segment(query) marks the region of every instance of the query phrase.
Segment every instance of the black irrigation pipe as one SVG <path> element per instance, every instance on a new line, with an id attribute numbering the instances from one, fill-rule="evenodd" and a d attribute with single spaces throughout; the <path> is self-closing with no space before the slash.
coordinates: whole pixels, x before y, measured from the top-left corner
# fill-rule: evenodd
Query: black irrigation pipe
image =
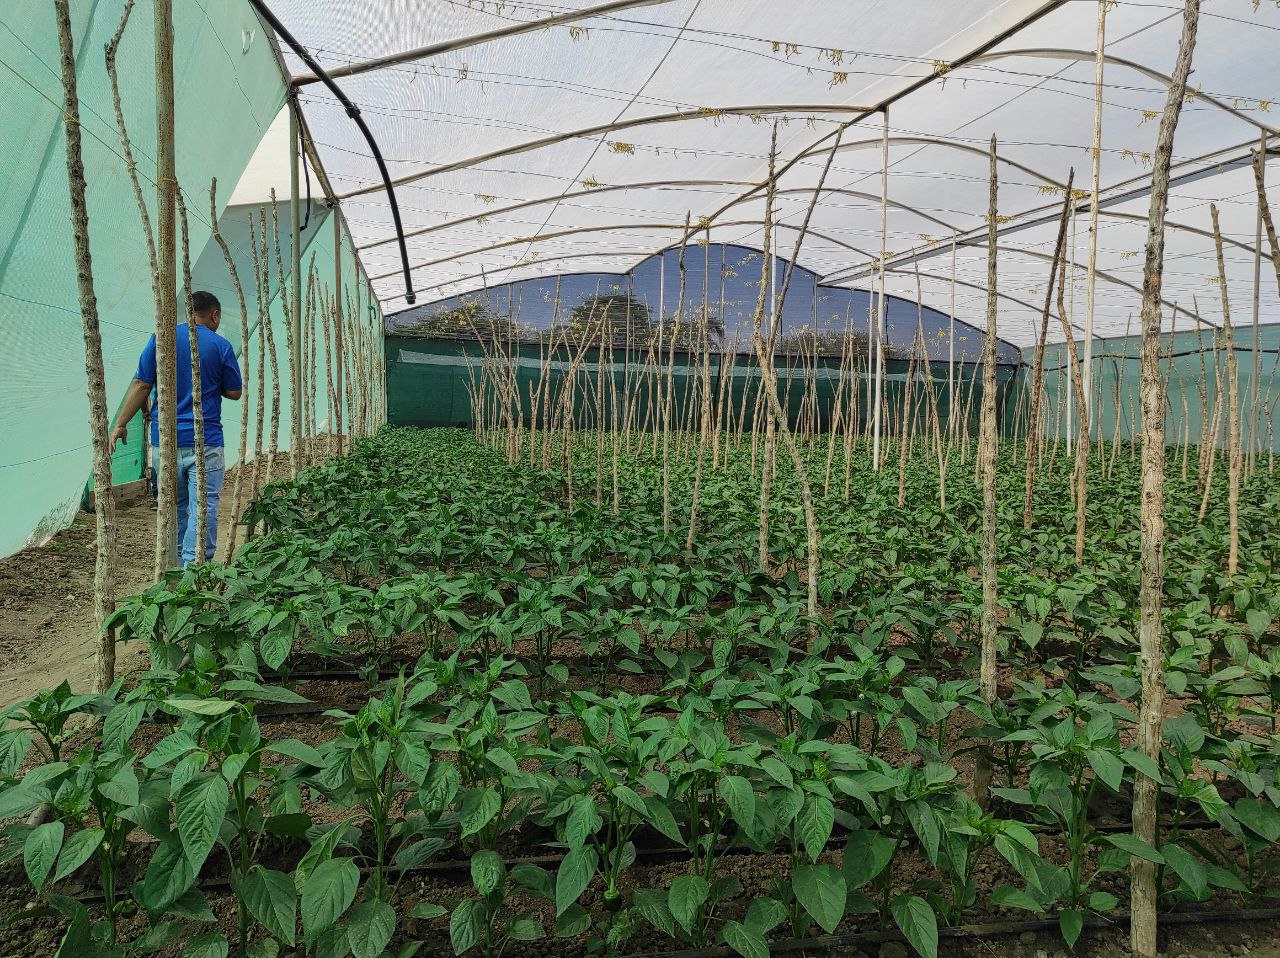
<path id="1" fill-rule="evenodd" d="M 413 287 L 405 237 L 398 203 L 393 184 L 379 146 L 363 117 L 359 108 L 342 90 L 301 43 L 293 36 L 269 8 L 264 0 L 248 0 L 276 34 L 293 51 L 336 98 L 359 129 L 369 147 L 377 165 L 387 194 L 398 241 L 406 290 L 406 301 L 411 306 L 417 301 Z M 289 94 L 290 108 L 302 112 L 297 99 L 297 84 L 291 84 Z"/>
<path id="2" fill-rule="evenodd" d="M 470 859 L 451 859 L 443 861 L 425 863 L 404 868 L 390 864 L 383 869 L 384 874 L 405 876 L 418 875 L 466 875 L 470 873 Z M 636 848 L 636 862 L 655 863 L 686 860 L 692 857 L 686 847 L 673 845 Z M 565 857 L 565 852 L 503 856 L 502 863 L 508 871 L 517 865 L 532 864 L 556 870 Z M 786 854 L 790 849 L 780 841 L 771 852 L 740 845 L 718 845 L 716 849 L 718 857 L 746 858 L 753 855 Z M 200 890 L 209 891 L 231 888 L 230 877 L 220 876 L 195 883 Z M 1110 833 L 1129 833 L 1132 827 L 1120 825 L 1097 826 L 1094 831 Z M 1180 826 L 1186 831 L 1201 831 L 1216 827 L 1216 823 L 1204 822 Z M 829 839 L 823 849 L 824 853 L 838 848 L 846 836 L 840 835 Z M 98 890 L 83 896 L 81 900 L 88 902 L 101 902 L 105 896 Z M 1061 830 L 1037 832 L 1038 836 L 1061 835 Z M 374 866 L 365 865 L 360 867 L 362 875 L 374 872 Z M 1057 921 L 1048 923 L 1057 929 Z M 1280 908 L 1274 909 L 1280 918 Z M 152 843 L 136 842 L 141 845 Z"/>
<path id="3" fill-rule="evenodd" d="M 906 940 L 898 931 L 868 931 L 803 939 L 789 939 L 769 943 L 770 954 L 775 955 L 797 952 L 820 953 L 863 945 Z M 1029 932 L 1034 933 L 1057 932 L 1059 927 L 1058 919 L 1040 919 L 1016 922 L 999 922 L 942 927 L 937 930 L 940 940 L 964 940 L 1011 936 Z M 1280 908 L 1261 909 L 1234 909 L 1197 912 L 1176 912 L 1156 916 L 1161 927 L 1169 926 L 1270 921 L 1280 919 Z M 631 955 L 626 958 L 736 958 L 737 953 L 726 945 L 707 948 L 652 952 Z M 1089 919 L 1084 922 L 1084 928 L 1090 930 L 1117 930 L 1128 927 L 1131 915 L 1124 913 L 1109 918 Z"/>

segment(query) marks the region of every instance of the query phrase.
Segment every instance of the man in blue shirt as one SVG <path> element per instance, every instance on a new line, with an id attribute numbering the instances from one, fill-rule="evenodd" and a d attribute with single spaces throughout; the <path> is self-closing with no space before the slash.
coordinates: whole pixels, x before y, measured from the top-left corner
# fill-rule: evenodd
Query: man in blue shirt
<path id="1" fill-rule="evenodd" d="M 190 330 L 193 324 L 197 331 L 201 378 L 206 482 L 207 536 L 204 552 L 206 560 L 214 556 L 217 532 L 217 509 L 225 473 L 224 441 L 221 420 L 221 399 L 239 400 L 243 391 L 242 379 L 233 347 L 227 339 L 217 334 L 222 313 L 218 299 L 209 292 L 200 291 L 190 294 L 190 322 L 176 326 L 177 433 L 177 524 L 182 565 L 192 564 L 196 555 L 197 514 L 190 504 L 197 496 L 197 483 L 190 347 Z M 127 425 L 148 400 L 156 383 L 156 340 L 153 334 L 141 355 L 133 383 L 129 387 L 112 433 L 111 446 L 127 438 Z M 158 409 L 151 422 L 151 447 L 159 448 L 159 416 L 167 413 Z"/>

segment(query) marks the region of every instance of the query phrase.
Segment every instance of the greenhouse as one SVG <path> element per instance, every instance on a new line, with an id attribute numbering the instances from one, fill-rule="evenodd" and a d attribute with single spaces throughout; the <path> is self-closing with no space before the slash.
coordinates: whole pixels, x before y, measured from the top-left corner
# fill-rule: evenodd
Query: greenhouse
<path id="1" fill-rule="evenodd" d="M 0 331 L 0 709 L 0 953 L 26 956 L 614 958 L 1280 956 L 1280 182 L 1280 5 L 1269 0 L 552 0 L 10 0 L 0 8 Z"/>

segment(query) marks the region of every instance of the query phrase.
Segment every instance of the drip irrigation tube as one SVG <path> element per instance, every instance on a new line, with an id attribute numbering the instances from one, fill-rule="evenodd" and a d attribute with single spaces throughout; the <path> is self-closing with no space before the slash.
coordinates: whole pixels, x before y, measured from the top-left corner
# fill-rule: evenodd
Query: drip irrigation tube
<path id="1" fill-rule="evenodd" d="M 770 955 L 778 955 L 796 952 L 821 953 L 864 945 L 906 940 L 897 931 L 869 931 L 849 934 L 777 941 L 769 943 Z M 942 927 L 938 929 L 939 939 L 958 940 L 1011 936 L 1029 932 L 1057 932 L 1060 924 L 1056 918 L 1011 922 L 1000 922 Z M 1179 912 L 1159 915 L 1157 919 L 1161 927 L 1184 925 L 1267 921 L 1280 919 L 1280 908 L 1240 909 L 1198 912 Z M 726 945 L 707 948 L 643 953 L 632 955 L 627 958 L 734 958 L 738 954 Z M 1087 919 L 1083 928 L 1090 930 L 1127 928 L 1131 915 L 1124 913 L 1108 918 Z"/>
<path id="2" fill-rule="evenodd" d="M 377 164 L 388 198 L 399 247 L 406 290 L 406 300 L 411 306 L 417 301 L 413 286 L 405 237 L 398 203 L 393 184 L 379 146 L 363 117 L 359 108 L 341 89 L 309 52 L 284 26 L 269 8 L 264 0 L 249 0 L 254 9 L 268 24 L 276 34 L 304 63 L 338 100 L 362 134 Z M 296 86 L 291 80 L 290 97 L 296 101 L 290 108 L 301 110 L 295 98 Z"/>

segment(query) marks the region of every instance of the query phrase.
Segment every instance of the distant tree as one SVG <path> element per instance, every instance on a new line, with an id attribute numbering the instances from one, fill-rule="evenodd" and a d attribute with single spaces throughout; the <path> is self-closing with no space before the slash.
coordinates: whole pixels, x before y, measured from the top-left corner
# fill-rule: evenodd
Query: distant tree
<path id="1" fill-rule="evenodd" d="M 628 328 L 630 332 L 629 340 L 634 348 L 647 343 L 654 331 L 652 317 L 647 305 L 626 293 L 614 292 L 587 296 L 571 310 L 566 319 L 555 328 L 558 335 L 577 342 L 580 337 L 589 336 L 593 342 L 598 340 L 604 329 L 610 330 L 615 347 L 628 343 Z"/>
<path id="2" fill-rule="evenodd" d="M 777 341 L 776 352 L 782 355 L 805 354 L 839 358 L 847 347 L 853 357 L 866 356 L 868 341 L 866 332 L 855 330 L 814 330 L 808 327 L 781 332 Z M 885 359 L 899 358 L 894 347 L 885 342 Z"/>
<path id="3" fill-rule="evenodd" d="M 512 337 L 519 341 L 525 333 L 519 324 L 498 313 L 486 304 L 475 300 L 463 300 L 455 306 L 442 309 L 397 328 L 396 335 L 420 338 L 438 338 L 472 340 L 478 338 L 489 343 L 495 339 L 504 341 Z"/>
<path id="4" fill-rule="evenodd" d="M 675 316 L 666 317 L 663 323 L 663 342 L 668 345 L 674 336 L 677 349 L 692 350 L 701 349 L 703 336 L 703 324 L 705 323 L 708 347 L 719 352 L 725 345 L 726 331 L 723 319 L 718 315 L 709 313 L 704 317 L 700 311 L 682 315 L 678 324 Z"/>

